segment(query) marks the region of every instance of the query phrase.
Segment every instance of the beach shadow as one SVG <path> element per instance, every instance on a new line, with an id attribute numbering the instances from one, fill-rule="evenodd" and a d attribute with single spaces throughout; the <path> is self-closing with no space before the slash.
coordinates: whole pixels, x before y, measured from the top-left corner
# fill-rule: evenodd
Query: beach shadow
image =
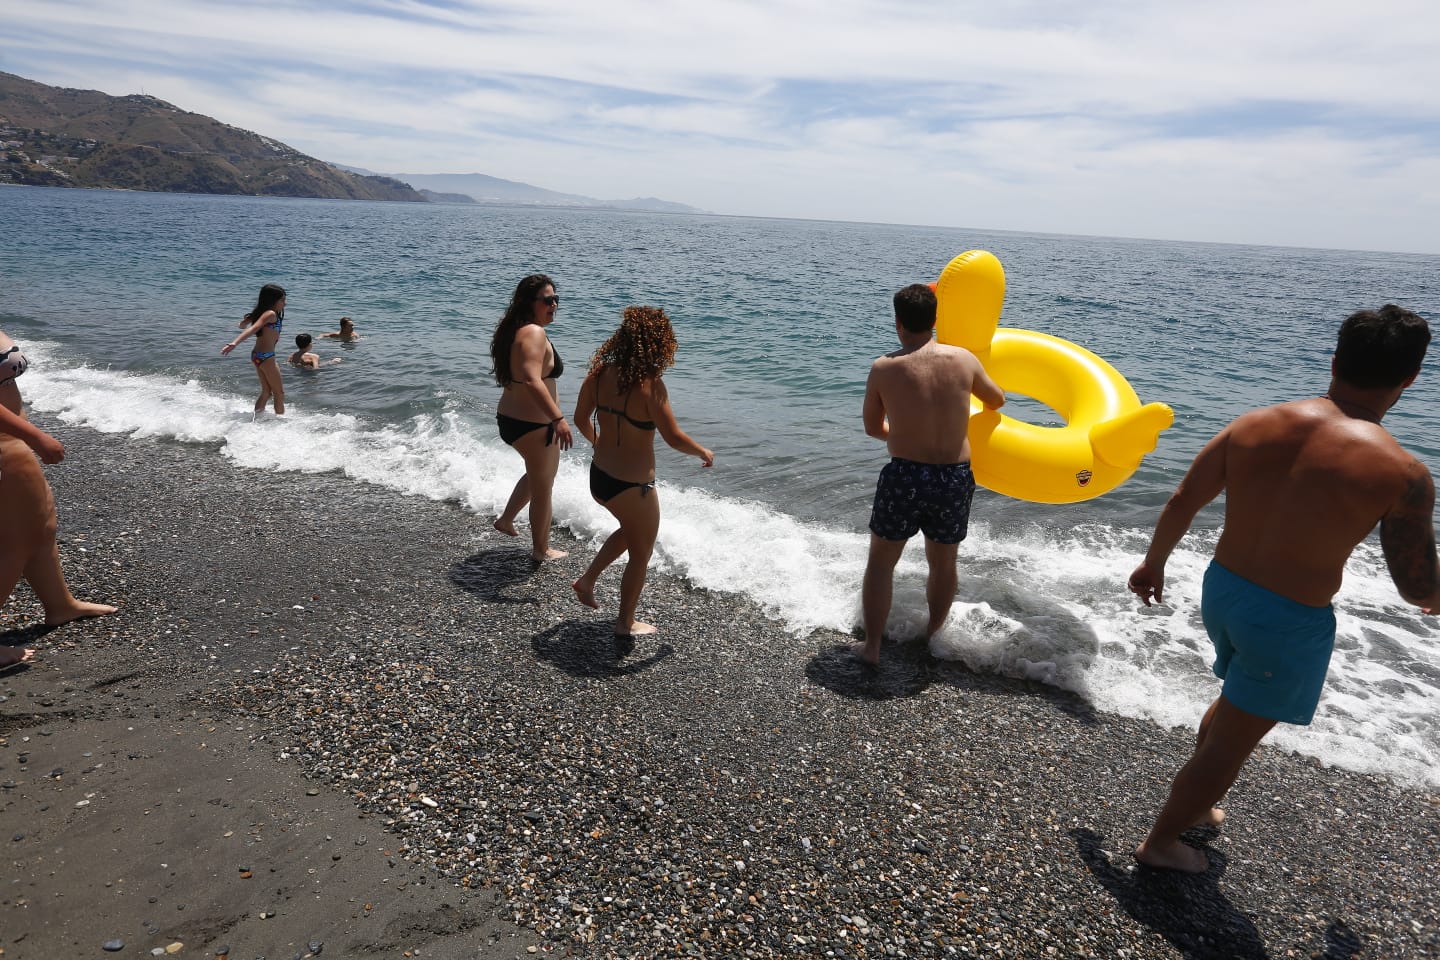
<path id="1" fill-rule="evenodd" d="M 538 659 L 551 663 L 572 676 L 603 679 L 614 679 L 642 672 L 674 654 L 674 649 L 667 643 L 660 643 L 646 658 L 634 660 L 627 659 L 636 647 L 636 638 L 616 638 L 610 622 L 578 621 L 563 622 L 533 637 L 532 646 Z M 641 644 L 653 642 L 654 637 L 640 637 Z"/>
<path id="2" fill-rule="evenodd" d="M 873 667 L 851 652 L 847 643 L 820 652 L 806 664 L 805 675 L 811 682 L 848 699 L 882 701 L 914 696 L 924 691 L 931 684 L 931 670 L 934 662 L 923 642 L 901 644 L 885 643 L 882 647 L 879 667 Z"/>
<path id="3" fill-rule="evenodd" d="M 1325 931 L 1326 950 L 1314 956 L 1311 960 L 1350 960 L 1363 954 L 1365 945 L 1359 934 L 1343 921 L 1333 921 Z"/>
<path id="4" fill-rule="evenodd" d="M 534 597 L 514 596 L 507 594 L 507 589 L 530 578 L 537 568 L 528 550 L 520 548 L 504 548 L 482 551 L 452 565 L 448 573 L 449 580 L 456 586 L 479 597 L 487 602 L 536 605 L 540 602 Z"/>
<path id="5" fill-rule="evenodd" d="M 1129 915 L 1170 942 L 1188 960 L 1265 960 L 1269 955 L 1253 922 L 1222 894 L 1217 885 L 1227 866 L 1226 856 L 1210 847 L 1206 851 L 1212 866 L 1205 874 L 1193 875 L 1138 866 L 1132 871 L 1113 864 L 1104 848 L 1104 838 L 1090 829 L 1076 828 L 1069 831 L 1084 865 Z"/>
<path id="6" fill-rule="evenodd" d="M 59 628 L 40 623 L 25 627 L 16 627 L 0 632 L 0 645 L 19 646 L 31 646 L 38 640 Z"/>

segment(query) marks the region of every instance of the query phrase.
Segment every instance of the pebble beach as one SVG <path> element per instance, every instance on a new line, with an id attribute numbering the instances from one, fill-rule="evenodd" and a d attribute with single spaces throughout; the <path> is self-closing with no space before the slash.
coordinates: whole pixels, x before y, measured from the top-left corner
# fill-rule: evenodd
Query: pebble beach
<path id="1" fill-rule="evenodd" d="M 1138 868 L 1132 857 L 1194 732 L 1097 712 L 1079 695 L 937 661 L 919 644 L 888 645 L 874 674 L 843 652 L 852 636 L 826 631 L 795 637 L 744 598 L 696 589 L 680 577 L 652 573 L 638 615 L 662 631 L 617 648 L 606 617 L 577 604 L 569 585 L 588 560 L 590 547 L 556 531 L 567 558 L 533 569 L 526 548 L 453 504 L 420 499 L 328 474 L 275 473 L 233 466 L 213 448 L 67 429 L 65 462 L 47 469 L 58 500 L 62 560 L 77 596 L 121 605 L 118 615 L 42 631 L 40 609 L 24 585 L 0 613 L 0 642 L 36 645 L 37 660 L 0 673 L 0 801 L 7 866 L 0 901 L 0 958 L 31 958 L 172 955 L 234 957 L 849 957 L 1400 958 L 1440 956 L 1440 795 L 1261 746 L 1229 798 L 1224 828 L 1188 835 L 1209 853 L 1211 872 L 1193 878 Z M 601 604 L 615 602 L 618 565 L 599 584 Z"/>

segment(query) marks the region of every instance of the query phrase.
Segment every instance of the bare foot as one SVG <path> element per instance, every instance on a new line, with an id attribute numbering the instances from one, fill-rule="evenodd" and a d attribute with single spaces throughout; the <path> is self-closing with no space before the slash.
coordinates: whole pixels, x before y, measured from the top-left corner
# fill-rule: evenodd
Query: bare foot
<path id="1" fill-rule="evenodd" d="M 852 644 L 848 647 L 850 653 L 872 667 L 878 667 L 880 655 L 880 642 L 872 644 L 866 641 Z"/>
<path id="2" fill-rule="evenodd" d="M 533 562 L 540 564 L 548 560 L 553 560 L 563 558 L 568 556 L 567 552 L 561 551 L 551 548 L 547 548 L 542 554 L 532 553 L 531 557 Z"/>
<path id="3" fill-rule="evenodd" d="M 2 669 L 25 662 L 31 659 L 35 652 L 33 648 L 22 648 L 10 646 L 0 646 L 0 669 Z"/>
<path id="4" fill-rule="evenodd" d="M 1219 827 L 1225 819 L 1225 811 L 1217 807 L 1213 807 L 1194 822 L 1193 827 Z"/>
<path id="5" fill-rule="evenodd" d="M 508 536 L 514 537 L 519 535 L 518 531 L 515 527 L 513 521 L 498 517 L 492 523 L 493 528 L 502 533 Z"/>
<path id="6" fill-rule="evenodd" d="M 1206 873 L 1210 866 L 1208 858 L 1204 852 L 1176 840 L 1165 846 L 1153 845 L 1147 840 L 1134 850 L 1134 855 L 1139 862 L 1153 868 L 1174 870 L 1194 874 Z"/>
<path id="7" fill-rule="evenodd" d="M 108 615 L 114 613 L 119 609 L 115 606 L 81 601 L 76 601 L 74 605 L 52 614 L 48 610 L 45 620 L 46 626 L 58 626 L 75 620 Z"/>
<path id="8" fill-rule="evenodd" d="M 593 586 L 582 586 L 581 581 L 578 579 L 572 583 L 572 588 L 576 594 L 578 599 L 582 604 L 594 609 L 600 609 L 599 605 L 594 596 L 593 590 Z"/>
<path id="9" fill-rule="evenodd" d="M 650 624 L 638 621 L 633 621 L 628 630 L 622 630 L 617 628 L 615 631 L 615 636 L 641 636 L 654 634 L 658 632 L 658 628 Z"/>

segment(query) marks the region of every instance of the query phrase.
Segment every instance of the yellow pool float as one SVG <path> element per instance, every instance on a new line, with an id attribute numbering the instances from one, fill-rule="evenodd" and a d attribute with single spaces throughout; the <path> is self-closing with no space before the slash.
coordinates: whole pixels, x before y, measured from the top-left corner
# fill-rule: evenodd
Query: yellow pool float
<path id="1" fill-rule="evenodd" d="M 1003 268 L 993 253 L 973 249 L 954 258 L 941 273 L 935 288 L 938 300 L 937 333 L 939 341 L 971 350 L 1003 391 L 1031 397 L 1053 409 L 1065 420 L 1065 426 L 1043 427 L 986 409 L 973 398 L 969 431 L 973 472 L 977 483 L 993 491 L 1027 501 L 1057 504 L 1085 501 L 1114 489 L 1134 474 L 1144 456 L 1155 449 L 1159 433 L 1173 424 L 1173 410 L 1164 403 L 1141 404 L 1133 388 L 1113 366 L 1093 353 L 1069 341 L 1035 331 L 997 327 L 1006 286 Z"/>

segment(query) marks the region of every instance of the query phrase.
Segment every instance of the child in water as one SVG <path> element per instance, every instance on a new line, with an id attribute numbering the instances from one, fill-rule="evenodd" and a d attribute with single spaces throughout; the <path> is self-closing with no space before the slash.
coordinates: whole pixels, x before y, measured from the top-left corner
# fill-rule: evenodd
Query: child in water
<path id="1" fill-rule="evenodd" d="M 295 342 L 298 349 L 289 356 L 289 364 L 305 369 L 316 370 L 323 366 L 337 364 L 341 362 L 343 358 L 334 358 L 328 361 L 322 361 L 318 355 L 309 351 L 313 341 L 311 335 L 302 333 L 295 336 Z"/>

